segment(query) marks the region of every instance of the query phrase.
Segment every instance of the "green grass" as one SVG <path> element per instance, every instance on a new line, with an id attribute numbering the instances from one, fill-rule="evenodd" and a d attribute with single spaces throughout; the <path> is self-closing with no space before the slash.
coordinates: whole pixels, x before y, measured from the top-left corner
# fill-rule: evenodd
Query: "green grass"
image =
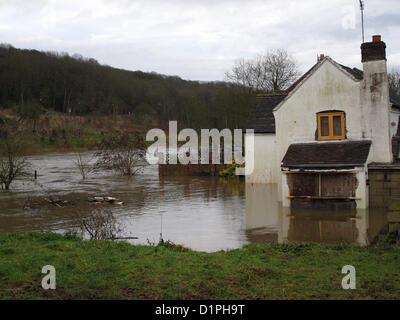
<path id="1" fill-rule="evenodd" d="M 53 137 L 49 138 L 44 136 L 40 133 L 27 135 L 27 138 L 31 143 L 34 147 L 34 153 L 59 152 L 64 152 L 78 150 L 90 150 L 95 149 L 98 143 L 100 143 L 102 138 L 101 132 L 97 132 L 90 128 L 87 128 L 83 134 L 79 136 L 68 131 L 64 130 L 53 131 L 58 133 Z M 32 150 L 28 150 L 27 149 L 28 153 L 32 153 Z"/>
<path id="2" fill-rule="evenodd" d="M 124 242 L 98 241 L 84 241 L 72 235 L 60 235 L 49 233 L 31 233 L 27 234 L 0 234 L 0 299 L 400 299 L 400 250 L 393 246 L 370 248 L 343 245 L 327 246 L 316 244 L 252 244 L 241 249 L 223 252 L 209 253 L 196 252 L 170 243 L 156 246 L 134 246 Z M 357 276 L 357 290 L 342 290 L 341 285 L 342 276 L 341 271 L 343 266 L 350 264 L 356 268 Z M 44 265 L 53 265 L 56 269 L 57 289 L 45 291 L 41 287 L 41 270 Z"/>

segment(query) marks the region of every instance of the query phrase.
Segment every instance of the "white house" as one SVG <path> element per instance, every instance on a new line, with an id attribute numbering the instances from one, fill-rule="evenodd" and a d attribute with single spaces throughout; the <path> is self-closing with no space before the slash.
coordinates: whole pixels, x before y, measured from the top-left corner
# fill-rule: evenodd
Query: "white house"
<path id="1" fill-rule="evenodd" d="M 279 197 L 284 206 L 311 205 L 329 201 L 336 206 L 355 206 L 362 209 L 368 207 L 368 165 L 372 163 L 390 163 L 399 159 L 398 128 L 400 112 L 400 103 L 395 95 L 390 92 L 388 82 L 386 58 L 386 46 L 379 36 L 374 36 L 372 41 L 361 45 L 363 71 L 341 65 L 329 57 L 321 56 L 318 62 L 286 91 L 275 94 L 259 95 L 248 120 L 247 129 L 254 129 L 255 134 L 254 147 L 254 172 L 245 178 L 247 183 L 278 183 Z M 246 136 L 246 153 L 250 150 L 249 137 Z"/>

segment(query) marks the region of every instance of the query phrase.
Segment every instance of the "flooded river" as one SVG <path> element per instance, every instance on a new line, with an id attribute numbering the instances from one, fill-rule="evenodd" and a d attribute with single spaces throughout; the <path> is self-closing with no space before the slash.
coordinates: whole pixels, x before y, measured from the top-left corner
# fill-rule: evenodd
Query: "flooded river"
<path id="1" fill-rule="evenodd" d="M 199 251 L 213 251 L 239 248 L 250 242 L 314 241 L 328 243 L 343 241 L 365 245 L 379 232 L 386 223 L 386 213 L 378 210 L 358 210 L 354 213 L 301 210 L 294 211 L 280 206 L 277 200 L 277 187 L 273 185 L 246 184 L 242 182 L 233 182 L 213 177 L 158 177 L 158 166 L 146 166 L 141 173 L 131 178 L 122 177 L 110 172 L 93 173 L 84 182 L 74 164 L 75 154 L 49 154 L 44 156 L 34 156 L 29 158 L 34 170 L 38 170 L 38 181 L 18 181 L 12 185 L 12 191 L 0 191 L 0 232 L 20 232 L 49 230 L 59 232 L 77 229 L 76 213 L 88 214 L 98 206 L 84 201 L 79 201 L 75 205 L 66 207 L 46 206 L 40 209 L 24 209 L 25 202 L 29 199 L 38 199 L 48 196 L 66 196 L 70 199 L 85 199 L 96 196 L 113 196 L 124 202 L 123 206 L 101 205 L 111 209 L 123 227 L 123 236 L 135 236 L 140 239 L 130 241 L 137 244 L 157 243 L 162 232 L 163 238 Z"/>

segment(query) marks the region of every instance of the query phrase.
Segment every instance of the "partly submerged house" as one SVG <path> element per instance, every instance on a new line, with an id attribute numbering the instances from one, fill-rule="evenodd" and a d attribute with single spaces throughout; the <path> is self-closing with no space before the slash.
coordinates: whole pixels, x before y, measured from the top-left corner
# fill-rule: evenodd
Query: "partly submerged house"
<path id="1" fill-rule="evenodd" d="M 307 198 L 307 205 L 327 200 L 339 205 L 343 202 L 362 209 L 368 207 L 368 165 L 372 163 L 391 163 L 399 158 L 399 131 L 400 102 L 389 90 L 386 59 L 386 46 L 379 36 L 374 36 L 372 41 L 361 45 L 363 71 L 341 65 L 329 57 L 321 56 L 318 62 L 285 92 L 274 94 L 259 95 L 248 120 L 247 129 L 254 129 L 254 172 L 246 177 L 247 183 L 278 183 L 279 197 L 285 207 Z M 251 146 L 246 135 L 246 155 Z"/>

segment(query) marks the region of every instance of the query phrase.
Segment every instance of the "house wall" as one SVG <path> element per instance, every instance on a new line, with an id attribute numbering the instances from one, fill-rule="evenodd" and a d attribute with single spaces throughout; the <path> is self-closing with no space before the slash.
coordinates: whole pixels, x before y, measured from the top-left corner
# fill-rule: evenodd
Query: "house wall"
<path id="1" fill-rule="evenodd" d="M 392 162 L 393 158 L 392 154 L 391 127 L 391 107 L 389 95 L 389 85 L 388 81 L 386 60 L 379 60 L 377 61 L 368 61 L 363 63 L 364 78 L 361 84 L 360 92 L 361 104 L 365 118 L 366 128 L 363 132 L 366 138 L 372 139 L 371 152 L 372 162 Z"/>
<path id="2" fill-rule="evenodd" d="M 282 104 L 279 109 L 274 112 L 276 123 L 276 134 L 278 138 L 277 149 L 279 163 L 283 158 L 289 145 L 293 143 L 316 142 L 317 118 L 317 113 L 322 111 L 335 110 L 345 111 L 346 117 L 346 135 L 348 140 L 361 140 L 365 131 L 365 122 L 360 105 L 360 83 L 355 81 L 349 77 L 327 60 L 293 93 L 291 97 Z"/>
<path id="3" fill-rule="evenodd" d="M 356 191 L 356 196 L 357 198 L 356 203 L 357 209 L 367 209 L 369 206 L 369 188 L 367 184 L 368 174 L 368 170 L 366 165 L 365 167 L 361 168 L 359 168 L 359 172 L 355 175 L 356 178 L 358 183 Z"/>
<path id="4" fill-rule="evenodd" d="M 254 169 L 252 174 L 246 176 L 246 183 L 277 183 L 278 170 L 277 166 L 276 155 L 276 143 L 275 134 L 254 134 L 254 150 L 252 150 L 251 145 L 249 141 L 250 138 L 247 134 L 245 137 L 246 159 L 251 161 L 252 156 L 251 153 L 254 152 Z"/>
<path id="5" fill-rule="evenodd" d="M 317 118 L 317 113 L 322 111 L 333 110 L 340 110 L 345 112 L 346 116 L 346 137 L 350 140 L 359 140 L 364 138 L 362 133 L 366 131 L 366 123 L 360 103 L 360 82 L 355 81 L 332 63 L 326 59 L 321 66 L 301 85 L 297 87 L 290 97 L 275 111 L 277 144 L 276 146 L 277 154 L 276 167 L 280 168 L 282 160 L 290 144 L 295 143 L 316 142 Z M 282 191 L 282 181 L 286 179 L 279 170 L 278 173 L 281 193 L 280 198 L 285 202 Z"/>
<path id="6" fill-rule="evenodd" d="M 290 144 L 297 143 L 316 142 L 317 118 L 317 112 L 335 110 L 345 111 L 346 135 L 346 140 L 372 140 L 371 149 L 367 164 L 371 162 L 392 162 L 392 143 L 391 138 L 398 126 L 391 126 L 391 122 L 398 122 L 398 113 L 391 111 L 388 88 L 386 65 L 386 60 L 364 62 L 364 80 L 358 81 L 351 77 L 327 57 L 318 69 L 305 80 L 274 112 L 276 122 L 277 150 L 276 167 L 280 168 L 281 162 Z M 368 201 L 364 198 L 369 195 L 365 186 L 367 170 L 363 170 L 357 177 L 362 185 L 358 192 L 364 199 L 356 202 L 359 208 L 368 208 Z M 282 184 L 286 182 L 286 176 L 282 178 L 282 173 L 279 169 L 277 174 L 281 175 L 278 179 L 280 194 L 280 198 L 286 204 L 287 187 Z M 330 143 L 326 141 L 318 143 Z"/>

